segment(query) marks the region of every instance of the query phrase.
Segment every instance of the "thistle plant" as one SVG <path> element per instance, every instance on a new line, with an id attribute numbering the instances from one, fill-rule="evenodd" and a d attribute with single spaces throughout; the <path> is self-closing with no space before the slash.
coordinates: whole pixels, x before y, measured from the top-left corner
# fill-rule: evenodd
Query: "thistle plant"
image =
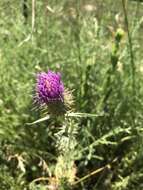
<path id="1" fill-rule="evenodd" d="M 61 79 L 61 74 L 50 71 L 46 73 L 44 72 L 37 74 L 36 92 L 35 101 L 37 105 L 40 109 L 42 108 L 51 118 L 56 119 L 56 117 L 62 117 L 63 121 L 61 126 L 58 131 L 53 135 L 56 136 L 57 141 L 56 146 L 58 154 L 57 161 L 53 174 L 53 175 L 52 179 L 50 176 L 49 181 L 49 188 L 62 189 L 66 185 L 66 189 L 75 179 L 75 167 L 76 169 L 74 162 L 74 151 L 76 144 L 76 139 L 75 137 L 77 129 L 77 125 L 75 124 L 71 118 L 68 118 L 67 114 L 71 112 L 73 105 L 73 99 L 72 94 L 69 90 L 65 89 L 64 85 Z"/>
<path id="2" fill-rule="evenodd" d="M 98 117 L 99 115 L 92 114 L 86 113 L 73 112 L 74 103 L 73 98 L 71 91 L 65 88 L 63 83 L 61 79 L 61 73 L 56 73 L 52 71 L 42 72 L 37 74 L 34 100 L 38 108 L 44 110 L 46 116 L 30 124 L 37 124 L 50 118 L 55 121 L 58 117 L 62 119 L 57 121 L 62 122 L 59 126 L 60 126 L 53 135 L 56 137 L 56 147 L 58 155 L 54 166 L 54 170 L 51 171 L 52 175 L 49 175 L 48 182 L 48 189 L 62 190 L 66 189 L 66 190 L 70 189 L 75 182 L 76 176 L 76 170 L 75 159 L 78 153 L 76 150 L 77 144 L 76 136 L 78 131 L 78 122 L 77 118 L 86 117 Z"/>
<path id="3" fill-rule="evenodd" d="M 111 64 L 108 70 L 107 71 L 107 78 L 105 78 L 105 81 L 103 85 L 103 90 L 104 94 L 102 100 L 101 98 L 101 103 L 99 103 L 99 108 L 97 109 L 101 110 L 103 109 L 106 113 L 108 109 L 108 103 L 110 96 L 112 93 L 113 89 L 113 85 L 116 79 L 116 73 L 119 61 L 120 56 L 119 52 L 120 48 L 120 44 L 122 39 L 124 35 L 124 30 L 120 28 L 118 28 L 115 33 L 114 39 L 114 43 L 112 45 L 111 54 L 110 52 L 111 60 Z"/>
<path id="4" fill-rule="evenodd" d="M 113 69 L 113 71 L 115 71 L 115 67 L 116 67 L 119 60 L 119 51 L 121 39 L 123 38 L 124 34 L 124 33 L 123 29 L 119 28 L 118 28 L 115 34 L 115 42 L 114 42 L 111 54 L 111 61 Z"/>

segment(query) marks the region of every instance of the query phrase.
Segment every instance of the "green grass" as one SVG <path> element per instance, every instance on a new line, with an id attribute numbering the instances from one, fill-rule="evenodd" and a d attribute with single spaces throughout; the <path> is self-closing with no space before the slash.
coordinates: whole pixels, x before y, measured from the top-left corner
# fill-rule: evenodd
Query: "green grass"
<path id="1" fill-rule="evenodd" d="M 65 0 L 59 1 L 54 0 L 46 1 L 36 1 L 36 12 L 33 32 L 31 24 L 32 6 L 31 1 L 28 1 L 28 18 L 25 22 L 22 12 L 22 1 L 10 0 L 0 1 L 0 115 L 0 190 L 23 190 L 27 189 L 34 190 L 45 190 L 52 180 L 48 182 L 43 180 L 36 183 L 31 182 L 40 177 L 49 177 L 49 169 L 53 174 L 59 155 L 56 145 L 58 140 L 57 134 L 59 125 L 60 127 L 63 121 L 58 119 L 54 122 L 52 119 L 33 125 L 26 125 L 43 117 L 39 110 L 34 110 L 33 99 L 36 73 L 50 69 L 62 72 L 62 79 L 66 87 L 73 91 L 76 112 L 87 113 L 81 119 L 76 113 L 70 122 L 74 129 L 75 134 L 70 134 L 72 138 L 71 149 L 74 149 L 72 157 L 76 170 L 76 175 L 81 181 L 74 185 L 70 185 L 65 181 L 61 181 L 60 190 L 74 189 L 113 190 L 139 190 L 143 188 L 143 172 L 142 161 L 143 157 L 142 148 L 143 143 L 142 139 L 143 133 L 142 127 L 143 123 L 143 107 L 142 103 L 143 97 L 143 89 L 142 85 L 143 81 L 143 60 L 142 45 L 143 39 L 142 35 L 143 15 L 142 10 L 143 4 L 133 1 L 127 1 L 127 17 L 129 24 L 128 28 L 131 36 L 131 43 L 128 38 L 127 25 L 121 1 L 106 0 L 86 1 L 79 0 L 70 2 Z M 122 28 L 125 33 L 119 44 L 116 53 L 114 48 L 116 32 L 118 28 Z M 64 140 L 65 132 L 63 128 L 58 135 Z M 90 4 L 94 11 L 88 12 L 86 4 Z M 92 171 L 98 171 L 99 167 L 104 169 L 94 175 L 92 175 Z M 131 44 L 132 43 L 132 47 L 134 63 L 132 65 Z M 88 117 L 94 113 L 97 117 Z M 52 11 L 49 10 L 46 6 L 51 7 Z M 81 177 L 90 175 L 85 179 Z M 112 57 L 117 58 L 117 63 Z M 68 160 L 65 164 L 69 165 Z"/>

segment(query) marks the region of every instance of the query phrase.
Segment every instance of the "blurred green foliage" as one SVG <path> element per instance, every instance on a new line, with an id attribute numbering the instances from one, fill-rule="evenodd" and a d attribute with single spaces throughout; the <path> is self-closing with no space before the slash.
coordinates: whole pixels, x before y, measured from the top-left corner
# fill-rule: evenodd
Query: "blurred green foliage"
<path id="1" fill-rule="evenodd" d="M 41 118 L 40 112 L 34 109 L 33 101 L 35 80 L 36 73 L 50 69 L 61 72 L 65 86 L 72 90 L 74 95 L 77 112 L 93 113 L 98 115 L 94 118 L 77 118 L 78 128 L 78 132 L 76 136 L 78 144 L 75 149 L 75 164 L 77 172 L 76 176 L 80 178 L 98 169 L 110 164 L 107 168 L 72 187 L 72 189 L 115 190 L 143 190 L 143 169 L 142 164 L 143 154 L 142 150 L 143 140 L 143 132 L 142 128 L 143 122 L 143 89 L 142 85 L 143 81 L 143 52 L 142 48 L 143 4 L 138 1 L 126 1 L 126 5 L 129 24 L 129 28 L 132 40 L 135 68 L 132 69 L 130 49 L 130 45 L 128 42 L 127 27 L 124 21 L 124 13 L 121 1 L 106 0 L 86 1 L 87 0 L 69 1 L 64 0 L 58 1 L 54 0 L 44 1 L 39 0 L 35 1 L 31 1 L 6 0 L 0 2 L 0 116 L 0 189 L 3 190 L 43 190 L 48 188 L 46 181 L 31 183 L 37 178 L 49 176 L 49 172 L 57 160 L 57 152 L 55 147 L 56 139 L 54 134 L 61 122 L 48 120 L 42 123 L 29 126 L 25 124 Z M 116 39 L 116 31 L 121 28 L 124 30 L 124 34 L 117 48 Z M 35 9 L 32 3 L 35 2 Z M 116 162 L 111 162 L 116 158 Z"/>

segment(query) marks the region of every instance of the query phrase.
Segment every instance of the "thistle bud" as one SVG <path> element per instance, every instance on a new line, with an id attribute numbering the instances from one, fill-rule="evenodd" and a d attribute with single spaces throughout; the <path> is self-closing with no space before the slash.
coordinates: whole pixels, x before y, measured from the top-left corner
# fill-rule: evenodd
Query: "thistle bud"
<path id="1" fill-rule="evenodd" d="M 119 28 L 118 28 L 115 35 L 115 39 L 119 42 L 121 41 L 122 37 L 123 37 L 125 32 L 124 31 L 123 29 Z"/>

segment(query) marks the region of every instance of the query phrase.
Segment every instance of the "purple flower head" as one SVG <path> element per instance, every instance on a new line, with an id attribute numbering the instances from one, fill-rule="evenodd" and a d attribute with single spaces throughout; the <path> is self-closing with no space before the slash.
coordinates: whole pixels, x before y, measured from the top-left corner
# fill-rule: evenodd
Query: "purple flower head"
<path id="1" fill-rule="evenodd" d="M 61 74 L 59 73 L 55 73 L 49 70 L 47 73 L 43 72 L 38 74 L 37 77 L 36 93 L 37 95 L 36 97 L 38 102 L 41 104 L 48 104 L 48 103 L 60 101 L 63 102 L 64 98 L 63 94 L 64 92 L 64 86 L 61 80 Z"/>

